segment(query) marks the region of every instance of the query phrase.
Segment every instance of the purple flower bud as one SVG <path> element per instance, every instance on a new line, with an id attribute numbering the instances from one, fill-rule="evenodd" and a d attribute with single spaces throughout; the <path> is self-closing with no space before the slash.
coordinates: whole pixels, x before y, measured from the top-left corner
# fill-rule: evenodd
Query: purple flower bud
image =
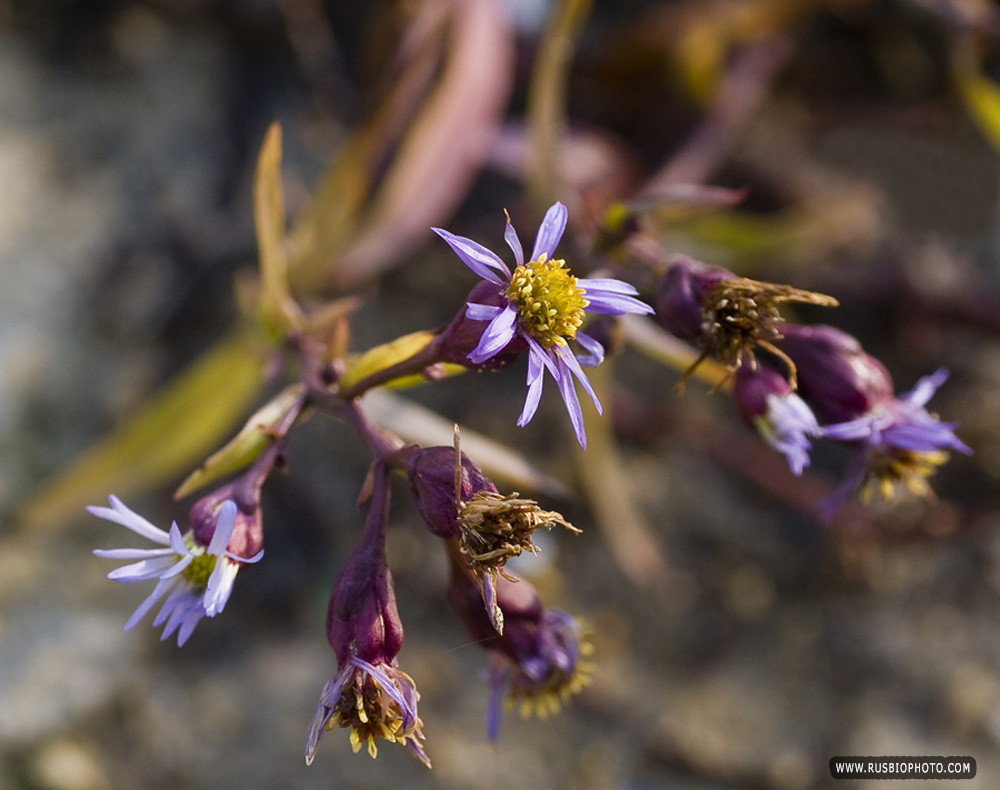
<path id="1" fill-rule="evenodd" d="M 328 639 L 341 666 L 354 654 L 371 663 L 393 660 L 403 645 L 403 630 L 397 609 L 391 572 L 386 561 L 384 528 L 388 515 L 389 500 L 385 475 L 381 473 L 376 481 L 364 530 L 359 544 L 344 562 L 338 574 L 330 599 L 326 622 Z"/>
<path id="2" fill-rule="evenodd" d="M 502 287 L 485 279 L 476 284 L 469 293 L 466 302 L 438 338 L 441 361 L 460 365 L 475 370 L 499 370 L 512 364 L 522 352 L 528 349 L 528 343 L 522 335 L 517 334 L 493 356 L 475 363 L 470 357 L 481 342 L 488 325 L 486 321 L 475 319 L 469 315 L 470 305 L 483 305 L 502 309 L 507 303 L 508 299 Z"/>
<path id="3" fill-rule="evenodd" d="M 458 519 L 461 503 L 469 501 L 480 491 L 497 492 L 497 488 L 467 456 L 461 453 L 460 480 L 456 490 L 456 449 L 442 446 L 416 450 L 408 457 L 406 468 L 416 508 L 431 532 L 439 537 L 460 539 L 462 534 Z"/>
<path id="4" fill-rule="evenodd" d="M 816 326 L 786 325 L 778 347 L 793 361 L 797 371 L 798 392 L 809 404 L 824 424 L 852 420 L 870 411 L 877 403 L 893 400 L 893 384 L 889 373 L 878 360 L 866 353 L 854 337 L 834 327 L 823 325 Z"/>
<path id="5" fill-rule="evenodd" d="M 661 280 L 654 303 L 657 318 L 666 329 L 680 339 L 699 340 L 703 335 L 704 307 L 707 295 L 719 282 L 738 279 L 735 274 L 723 268 L 710 266 L 690 258 L 683 257 L 668 270 Z"/>
<path id="6" fill-rule="evenodd" d="M 322 733 L 337 726 L 351 729 L 350 740 L 356 753 L 364 744 L 373 759 L 377 754 L 377 739 L 405 744 L 429 768 L 430 763 L 422 747 L 422 723 L 417 713 L 419 694 L 411 677 L 398 668 L 397 655 L 403 644 L 403 630 L 396 603 L 391 573 L 386 560 L 384 528 L 389 508 L 387 468 L 379 462 L 374 469 L 375 479 L 365 526 L 360 543 L 341 567 L 331 596 L 327 618 L 327 636 L 338 660 L 338 670 L 324 686 L 307 741 L 306 763 L 313 762 Z"/>
<path id="7" fill-rule="evenodd" d="M 263 541 L 262 513 L 260 505 L 260 485 L 253 486 L 249 491 L 237 481 L 226 485 L 197 501 L 190 510 L 190 526 L 196 540 L 203 545 L 209 545 L 215 533 L 221 507 L 225 501 L 230 500 L 236 504 L 236 520 L 227 547 L 230 554 L 249 559 L 262 551 Z"/>

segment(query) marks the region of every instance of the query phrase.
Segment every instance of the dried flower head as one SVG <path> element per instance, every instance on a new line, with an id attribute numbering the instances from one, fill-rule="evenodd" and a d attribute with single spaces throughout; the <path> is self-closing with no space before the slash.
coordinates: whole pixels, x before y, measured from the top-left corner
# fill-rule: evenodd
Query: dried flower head
<path id="1" fill-rule="evenodd" d="M 685 373 L 682 382 L 706 358 L 712 357 L 734 372 L 745 364 L 756 365 L 754 350 L 761 347 L 782 359 L 788 367 L 788 376 L 793 389 L 796 385 L 796 365 L 775 343 L 782 338 L 780 305 L 791 302 L 803 303 L 825 306 L 835 306 L 839 303 L 833 297 L 780 284 L 764 282 L 736 276 L 724 269 L 708 266 L 688 258 L 682 258 L 669 269 L 662 279 L 656 303 L 658 316 L 665 327 L 679 337 L 696 341 L 702 350 L 701 355 Z"/>

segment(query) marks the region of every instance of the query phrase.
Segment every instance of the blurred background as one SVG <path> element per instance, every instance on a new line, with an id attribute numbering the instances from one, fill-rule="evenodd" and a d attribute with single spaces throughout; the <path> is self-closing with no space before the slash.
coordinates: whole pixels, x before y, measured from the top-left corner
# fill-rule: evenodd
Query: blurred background
<path id="1" fill-rule="evenodd" d="M 318 0 L 0 0 L 0 708 L 0 788 L 53 789 L 349 787 L 827 788 L 832 755 L 972 755 L 980 774 L 962 787 L 994 787 L 1000 776 L 1000 410 L 1000 229 L 997 198 L 1000 133 L 1000 10 L 985 0 L 631 0 L 613 3 L 477 0 L 341 3 Z M 600 380 L 610 431 L 592 434 L 593 462 L 579 456 L 557 393 L 549 390 L 532 425 L 513 431 L 523 396 L 523 367 L 427 385 L 405 393 L 407 401 L 516 449 L 558 484 L 522 492 L 567 515 L 584 533 L 545 535 L 541 557 L 519 566 L 548 600 L 588 620 L 596 649 L 593 683 L 555 718 L 523 721 L 511 710 L 495 746 L 485 739 L 485 652 L 470 642 L 445 602 L 446 562 L 397 485 L 388 543 L 407 638 L 400 665 L 417 680 L 432 772 L 389 743 L 375 760 L 352 754 L 345 732 L 327 733 L 311 768 L 301 758 L 318 694 L 336 666 L 323 629 L 328 590 L 363 521 L 354 503 L 368 462 L 362 444 L 340 424 L 318 416 L 292 437 L 288 474 L 268 482 L 264 495 L 267 559 L 240 578 L 224 617 L 204 621 L 184 649 L 161 642 L 147 619 L 126 635 L 120 628 L 146 592 L 104 579 L 113 564 L 92 557 L 92 548 L 130 545 L 125 531 L 83 514 L 113 492 L 163 527 L 188 512 L 170 493 L 194 465 L 139 474 L 85 455 L 244 320 L 239 295 L 256 270 L 252 175 L 265 130 L 277 119 L 284 133 L 283 187 L 291 226 L 323 240 L 297 274 L 296 291 L 306 303 L 349 293 L 362 299 L 350 322 L 354 350 L 448 322 L 476 280 L 428 228 L 439 224 L 501 251 L 505 207 L 528 245 L 550 200 L 564 199 L 573 219 L 561 250 L 575 269 L 614 262 L 651 286 L 651 273 L 607 240 L 612 206 L 641 214 L 647 242 L 752 276 L 835 295 L 842 307 L 797 311 L 800 321 L 832 323 L 855 334 L 892 372 L 899 393 L 943 365 L 953 373 L 931 405 L 976 452 L 953 460 L 933 479 L 937 500 L 845 508 L 830 526 L 818 523 L 815 505 L 834 488 L 847 456 L 823 447 L 802 479 L 737 421 L 727 395 L 693 381 L 677 396 L 678 371 L 629 346 Z M 137 468 L 199 418 L 184 411 L 132 456 Z M 747 191 L 737 206 L 689 184 Z M 381 405 L 380 417 L 399 420 L 399 405 Z"/>

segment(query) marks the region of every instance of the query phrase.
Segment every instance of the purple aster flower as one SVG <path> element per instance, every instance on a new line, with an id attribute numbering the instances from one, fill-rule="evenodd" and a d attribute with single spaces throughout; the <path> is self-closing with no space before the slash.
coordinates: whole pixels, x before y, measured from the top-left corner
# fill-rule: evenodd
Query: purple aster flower
<path id="1" fill-rule="evenodd" d="M 811 443 L 808 437 L 817 435 L 819 427 L 816 417 L 806 403 L 793 391 L 789 381 L 773 370 L 759 366 L 755 369 L 748 365 L 743 365 L 735 373 L 733 394 L 738 409 L 744 421 L 756 429 L 765 442 L 786 456 L 789 466 L 795 475 L 800 475 L 810 461 L 809 454 Z"/>
<path id="2" fill-rule="evenodd" d="M 898 484 L 902 484 L 913 494 L 926 496 L 932 493 L 926 479 L 948 459 L 948 449 L 971 455 L 971 449 L 955 435 L 957 423 L 941 421 L 926 410 L 926 404 L 948 377 L 948 370 L 940 369 L 932 375 L 922 378 L 910 392 L 898 397 L 889 395 L 875 400 L 866 412 L 855 418 L 842 422 L 823 426 L 820 433 L 825 437 L 857 446 L 857 453 L 841 485 L 821 506 L 821 515 L 827 521 L 851 491 L 859 490 L 863 499 L 869 498 L 873 490 L 878 490 L 885 499 L 892 499 Z"/>
<path id="3" fill-rule="evenodd" d="M 154 626 L 164 625 L 162 641 L 177 631 L 177 642 L 180 647 L 187 641 L 199 621 L 205 616 L 213 617 L 223 610 L 230 596 L 237 573 L 243 565 L 258 562 L 264 554 L 262 549 L 249 559 L 227 551 L 237 520 L 237 507 L 233 501 L 227 499 L 220 507 L 208 544 L 199 543 L 192 530 L 183 535 L 175 521 L 166 533 L 126 506 L 113 494 L 109 499 L 111 507 L 90 506 L 86 509 L 93 515 L 121 525 L 163 547 L 152 549 L 124 549 L 95 550 L 94 554 L 100 557 L 136 561 L 109 572 L 108 578 L 120 582 L 137 582 L 157 579 L 154 589 L 132 614 L 124 627 L 127 632 L 161 600 L 165 599 L 153 622 Z"/>
<path id="4" fill-rule="evenodd" d="M 550 207 L 538 231 L 530 259 L 526 264 L 522 247 L 508 215 L 504 239 L 512 251 L 517 265 L 513 272 L 496 254 L 474 241 L 438 228 L 433 228 L 469 268 L 497 290 L 477 301 L 469 301 L 464 315 L 470 320 L 488 323 L 467 359 L 475 365 L 483 364 L 523 342 L 528 348 L 527 397 L 517 425 L 524 426 L 532 419 L 540 400 L 545 370 L 556 380 L 580 445 L 587 446 L 582 414 L 573 379 L 577 379 L 600 412 L 601 406 L 581 366 L 596 366 L 603 360 L 604 350 L 600 343 L 579 330 L 587 314 L 652 313 L 652 308 L 634 297 L 637 289 L 622 281 L 609 278 L 577 278 L 570 274 L 564 260 L 552 258 L 566 227 L 568 209 L 558 202 Z M 575 340 L 585 353 L 577 357 L 569 348 L 569 340 Z"/>

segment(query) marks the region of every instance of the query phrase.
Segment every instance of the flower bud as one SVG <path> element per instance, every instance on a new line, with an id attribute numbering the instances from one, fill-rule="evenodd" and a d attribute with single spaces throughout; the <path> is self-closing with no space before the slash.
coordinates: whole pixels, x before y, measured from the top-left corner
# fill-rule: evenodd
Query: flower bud
<path id="1" fill-rule="evenodd" d="M 499 307 L 504 307 L 509 301 L 501 287 L 489 281 L 481 281 L 474 286 L 469 293 L 466 302 L 437 339 L 441 361 L 455 363 L 474 370 L 497 370 L 508 366 L 514 362 L 520 354 L 529 347 L 522 334 L 515 334 L 512 340 L 502 349 L 493 356 L 481 362 L 473 362 L 469 357 L 478 347 L 490 322 L 468 318 L 469 305 L 475 304 Z"/>
<path id="2" fill-rule="evenodd" d="M 415 450 L 407 460 L 406 469 L 416 508 L 432 533 L 443 538 L 461 538 L 459 515 L 461 503 L 471 500 L 479 491 L 497 493 L 497 488 L 469 458 L 462 453 L 458 483 L 456 487 L 456 449 L 440 446 Z"/>
<path id="3" fill-rule="evenodd" d="M 679 339 L 700 340 L 703 334 L 704 308 L 707 295 L 719 282 L 738 279 L 735 274 L 721 267 L 713 267 L 684 256 L 669 269 L 661 279 L 654 303 L 655 312 L 661 324 Z"/>
<path id="4" fill-rule="evenodd" d="M 852 420 L 870 411 L 876 404 L 893 400 L 893 385 L 890 375 L 882 363 L 864 351 L 860 344 L 853 336 L 831 326 L 823 325 L 813 326 L 789 325 L 784 327 L 779 347 L 793 362 L 797 370 L 798 392 L 809 404 L 823 423 L 837 423 Z"/>
<path id="5" fill-rule="evenodd" d="M 227 548 L 230 553 L 239 557 L 250 559 L 261 552 L 263 544 L 262 510 L 260 505 L 262 481 L 248 486 L 242 478 L 220 488 L 197 501 L 190 510 L 190 526 L 197 542 L 206 546 L 210 544 L 215 533 L 223 503 L 230 500 L 236 505 L 236 520 Z"/>

